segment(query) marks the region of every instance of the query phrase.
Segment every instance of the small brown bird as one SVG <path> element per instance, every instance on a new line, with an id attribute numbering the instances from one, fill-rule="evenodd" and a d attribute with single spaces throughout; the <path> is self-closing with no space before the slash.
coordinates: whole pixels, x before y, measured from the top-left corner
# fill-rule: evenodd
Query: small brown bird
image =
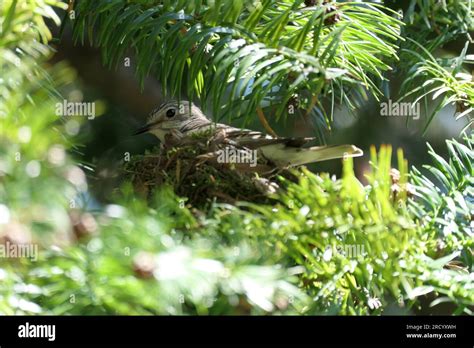
<path id="1" fill-rule="evenodd" d="M 217 138 L 221 142 L 248 151 L 256 150 L 259 158 L 272 162 L 276 167 L 286 167 L 295 166 L 332 159 L 347 157 L 355 157 L 363 155 L 363 151 L 353 145 L 318 146 L 308 147 L 302 147 L 316 138 L 291 138 L 275 137 L 247 129 L 241 129 L 219 123 L 215 123 L 208 119 L 198 107 L 187 101 L 168 101 L 152 111 L 146 125 L 138 130 L 135 134 L 150 133 L 156 136 L 164 143 L 172 139 L 177 140 L 181 143 L 185 143 L 191 139 L 203 138 L 208 140 Z"/>

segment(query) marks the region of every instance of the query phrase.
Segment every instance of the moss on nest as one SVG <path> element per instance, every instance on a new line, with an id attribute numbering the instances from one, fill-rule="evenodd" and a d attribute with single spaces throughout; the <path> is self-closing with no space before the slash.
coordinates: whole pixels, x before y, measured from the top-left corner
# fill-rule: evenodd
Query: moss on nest
<path id="1" fill-rule="evenodd" d="M 209 154 L 209 149 L 203 145 L 199 145 L 195 143 L 190 145 L 170 148 L 156 147 L 143 155 L 135 155 L 124 165 L 125 179 L 131 181 L 136 192 L 148 198 L 152 197 L 154 191 L 162 185 L 168 185 L 172 186 L 176 194 L 182 197 L 187 197 L 190 204 L 197 207 L 202 207 L 214 201 L 232 203 L 239 201 L 245 201 L 259 203 L 267 203 L 272 200 L 271 195 L 278 187 L 275 181 L 276 171 L 262 170 L 270 168 L 263 163 L 254 168 L 244 167 L 240 165 L 218 163 L 215 158 L 205 158 L 198 156 Z"/>

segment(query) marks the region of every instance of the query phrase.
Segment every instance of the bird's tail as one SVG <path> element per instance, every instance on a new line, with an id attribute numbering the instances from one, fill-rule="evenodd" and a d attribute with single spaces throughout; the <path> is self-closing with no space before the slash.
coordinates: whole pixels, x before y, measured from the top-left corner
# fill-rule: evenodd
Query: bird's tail
<path id="1" fill-rule="evenodd" d="M 296 166 L 316 162 L 339 158 L 363 156 L 363 152 L 362 150 L 353 145 L 334 145 L 332 146 L 317 146 L 305 148 L 289 147 L 274 148 L 269 151 L 268 154 L 264 153 L 265 157 L 269 158 L 275 162 L 278 166 Z"/>
<path id="2" fill-rule="evenodd" d="M 303 148 L 296 154 L 295 158 L 291 158 L 291 165 L 301 165 L 316 162 L 339 158 L 358 157 L 363 155 L 363 151 L 355 146 L 353 145 L 336 145 L 332 146 L 316 146 L 307 148 Z"/>

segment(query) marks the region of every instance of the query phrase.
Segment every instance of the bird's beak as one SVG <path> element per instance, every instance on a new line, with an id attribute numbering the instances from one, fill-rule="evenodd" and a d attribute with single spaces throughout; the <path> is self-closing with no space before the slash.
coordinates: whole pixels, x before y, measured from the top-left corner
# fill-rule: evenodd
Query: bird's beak
<path id="1" fill-rule="evenodd" d="M 149 132 L 151 129 L 151 125 L 149 124 L 146 125 L 136 130 L 133 134 L 133 135 L 137 135 Z"/>

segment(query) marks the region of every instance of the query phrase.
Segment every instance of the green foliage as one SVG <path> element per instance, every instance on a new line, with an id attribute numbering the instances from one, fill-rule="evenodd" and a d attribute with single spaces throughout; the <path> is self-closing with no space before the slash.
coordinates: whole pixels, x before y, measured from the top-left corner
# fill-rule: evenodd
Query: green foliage
<path id="1" fill-rule="evenodd" d="M 100 234 L 91 236 L 68 248 L 44 251 L 36 265 L 15 265 L 16 273 L 23 273 L 23 278 L 11 288 L 14 292 L 17 288 L 25 289 L 21 294 L 22 298 L 41 306 L 38 311 L 45 314 L 126 314 L 135 315 L 158 314 L 196 314 L 261 313 L 272 311 L 278 312 L 280 307 L 294 313 L 306 296 L 289 282 L 293 278 L 288 271 L 274 264 L 265 265 L 262 260 L 265 256 L 255 249 L 250 249 L 243 240 L 237 245 L 224 247 L 211 240 L 207 240 L 197 236 L 189 243 L 189 230 L 197 224 L 187 210 L 179 208 L 177 200 L 170 192 L 163 191 L 156 199 L 156 208 L 151 209 L 143 202 L 137 201 L 128 208 L 117 205 L 109 206 L 96 217 L 101 223 Z M 14 308 L 11 298 L 16 294 L 7 290 L 6 294 L 11 304 L 1 311 L 9 313 L 29 312 L 22 307 Z M 7 274 L 5 283 L 14 283 L 14 274 Z M 124 202 L 135 199 L 125 194 Z M 290 297 L 292 304 L 287 309 Z"/>
<path id="2" fill-rule="evenodd" d="M 411 33 L 418 35 L 419 40 L 428 41 L 427 39 L 432 37 L 434 31 L 437 37 L 433 40 L 429 40 L 428 47 L 431 52 L 435 48 L 444 43 L 452 40 L 459 36 L 467 36 L 474 27 L 474 9 L 472 6 L 472 0 L 444 0 L 440 1 L 432 0 L 411 0 L 410 5 L 405 14 L 405 22 L 410 25 L 409 29 Z"/>
<path id="3" fill-rule="evenodd" d="M 302 172 L 299 183 L 288 183 L 287 192 L 281 198 L 281 204 L 274 206 L 252 206 L 248 212 L 226 206 L 216 215 L 220 218 L 205 229 L 210 233 L 220 235 L 223 241 L 231 244 L 242 238 L 253 240 L 259 250 L 273 249 L 279 263 L 304 266 L 304 272 L 300 279 L 300 285 L 312 298 L 314 302 L 307 310 L 311 313 L 341 314 L 376 314 L 387 312 L 400 314 L 419 308 L 419 298 L 433 291 L 449 296 L 443 300 L 458 303 L 461 312 L 465 305 L 472 305 L 474 301 L 471 275 L 444 269 L 445 264 L 460 255 L 450 255 L 450 248 L 435 252 L 436 246 L 429 243 L 433 229 L 421 228 L 407 209 L 405 196 L 407 192 L 406 175 L 402 171 L 400 183 L 401 190 L 392 191 L 394 185 L 389 175 L 390 167 L 390 148 L 382 148 L 379 157 L 372 154 L 374 170 L 368 175 L 369 185 L 364 187 L 354 176 L 350 161 L 345 162 L 343 179 L 337 180 L 326 175 L 317 176 L 309 172 Z M 234 227 L 239 222 L 244 225 L 240 228 Z M 434 260 L 426 255 L 434 255 L 438 259 Z M 406 165 L 401 161 L 401 170 Z M 472 244 L 472 238 L 465 245 Z M 468 263 L 463 263 L 466 271 Z M 460 283 L 453 282 L 455 277 Z"/>
<path id="4" fill-rule="evenodd" d="M 463 68 L 463 64 L 468 63 L 472 64 L 474 61 L 474 57 L 466 55 L 468 44 L 466 43 L 464 49 L 459 57 L 453 59 L 441 61 L 433 57 L 428 51 L 415 41 L 413 42 L 422 53 L 418 53 L 411 49 L 405 49 L 409 59 L 415 57 L 417 62 L 407 71 L 408 76 L 401 87 L 403 95 L 400 99 L 412 97 L 414 103 L 418 103 L 423 99 L 425 103 L 425 110 L 430 102 L 429 97 L 433 100 L 439 100 L 429 116 L 427 114 L 427 121 L 424 128 L 425 133 L 431 121 L 440 110 L 449 105 L 455 104 L 456 121 L 464 117 L 468 117 L 469 121 L 463 131 L 469 130 L 473 122 L 471 114 L 474 109 L 474 83 L 471 75 Z"/>
<path id="5" fill-rule="evenodd" d="M 2 74 L 0 81 L 0 117 L 6 112 L 4 108 L 8 106 L 8 101 L 15 97 L 26 97 L 27 93 L 21 96 L 12 94 L 23 80 L 28 79 L 32 85 L 30 88 L 39 87 L 51 92 L 50 86 L 45 81 L 46 76 L 39 64 L 50 52 L 47 44 L 52 37 L 51 33 L 44 21 L 46 17 L 58 25 L 60 21 L 52 6 L 64 7 L 59 1 L 50 1 L 51 5 L 47 5 L 42 1 L 30 0 L 26 1 L 8 0 L 3 0 L 0 6 L 0 70 Z"/>
<path id="6" fill-rule="evenodd" d="M 274 106 L 277 118 L 287 111 L 287 104 L 297 97 L 304 112 L 309 111 L 316 105 L 322 107 L 320 98 L 327 97 L 334 102 L 339 100 L 353 107 L 359 93 L 349 92 L 349 87 L 361 86 L 378 95 L 379 91 L 377 86 L 383 72 L 390 69 L 389 61 L 394 60 L 396 51 L 395 41 L 399 39 L 400 23 L 396 14 L 377 4 L 351 2 L 317 4 L 307 7 L 303 1 L 281 1 L 267 0 L 259 2 L 243 0 L 230 2 L 216 1 L 167 1 L 163 3 L 152 1 L 111 1 L 81 1 L 77 6 L 77 18 L 73 23 L 75 39 L 84 41 L 88 35 L 90 42 L 101 48 L 104 61 L 109 67 L 119 65 L 130 46 L 136 54 L 136 69 L 141 81 L 148 75 L 154 76 L 162 83 L 164 91 L 179 97 L 184 90 L 190 99 L 196 95 L 203 101 L 210 100 L 215 115 L 253 115 L 257 106 Z M 120 29 L 110 30 L 115 23 L 120 23 Z M 328 116 L 324 114 L 323 119 L 329 122 Z"/>
<path id="7" fill-rule="evenodd" d="M 424 175 L 416 168 L 412 169 L 412 181 L 415 186 L 415 193 L 417 200 L 411 201 L 410 208 L 421 223 L 423 228 L 429 235 L 429 241 L 434 244 L 431 248 L 438 253 L 449 253 L 460 251 L 464 262 L 472 272 L 473 266 L 472 254 L 474 243 L 474 223 L 473 219 L 474 205 L 474 171 L 473 167 L 474 151 L 474 139 L 472 134 L 470 138 L 465 138 L 465 144 L 454 141 L 447 141 L 450 156 L 448 162 L 435 153 L 430 146 L 430 153 L 435 165 L 424 166 L 436 180 L 435 181 Z"/>
<path id="8" fill-rule="evenodd" d="M 469 34 L 474 28 L 474 9 L 472 5 L 472 0 L 445 0 L 441 1 L 431 0 L 426 1 L 412 0 L 404 17 L 405 23 L 403 35 L 406 39 L 401 45 L 400 60 L 400 67 L 404 80 L 400 92 L 400 99 L 407 99 L 416 103 L 422 101 L 425 108 L 426 121 L 423 133 L 425 133 L 434 117 L 445 107 L 449 105 L 455 105 L 456 121 L 466 116 L 468 120 L 465 130 L 470 130 L 472 125 L 472 112 L 474 108 L 474 84 L 472 80 L 472 75 L 466 65 L 474 63 L 474 56 L 467 54 L 469 43 L 473 41 Z M 449 43 L 457 42 L 456 41 L 465 40 L 464 48 L 457 56 L 440 57 L 440 50 Z M 429 107 L 435 100 L 435 105 L 430 111 Z"/>
<path id="9" fill-rule="evenodd" d="M 397 62 L 405 81 L 399 95 L 415 102 L 424 101 L 426 112 L 425 133 L 434 116 L 446 105 L 456 105 L 457 119 L 472 115 L 474 94 L 471 75 L 463 71 L 463 64 L 472 62 L 472 57 L 466 54 L 470 30 L 474 28 L 472 0 L 430 1 L 412 0 L 401 23 L 399 14 L 373 2 L 285 1 L 266 0 L 262 1 L 241 0 L 229 2 L 191 1 L 134 1 L 116 1 L 110 2 L 82 1 L 76 5 L 77 18 L 73 20 L 74 37 L 83 43 L 88 38 L 90 43 L 101 48 L 104 62 L 110 67 L 119 65 L 132 48 L 135 55 L 136 72 L 141 81 L 151 75 L 161 82 L 164 92 L 176 97 L 186 95 L 188 99 L 199 98 L 205 107 L 210 106 L 216 119 L 244 117 L 244 124 L 254 115 L 257 107 L 267 108 L 277 121 L 295 107 L 297 115 L 310 115 L 319 128 L 331 127 L 334 108 L 342 104 L 353 110 L 361 106 L 370 94 L 378 99 L 386 85 L 388 73 Z M 445 45 L 466 36 L 466 47 L 457 58 L 435 58 L 434 53 Z M 429 99 L 437 100 L 436 107 L 428 111 Z M 118 22 L 122 23 L 119 30 L 109 30 Z"/>
<path id="10" fill-rule="evenodd" d="M 373 171 L 368 176 L 370 184 L 364 187 L 354 176 L 351 162 L 346 160 L 343 178 L 338 181 L 326 175 L 317 175 L 304 171 L 299 174 L 299 183 L 283 182 L 287 189 L 276 205 L 215 205 L 207 214 L 196 217 L 186 208 L 180 208 L 179 199 L 170 191 L 163 191 L 148 206 L 127 187 L 118 202 L 126 202 L 127 206 L 111 205 L 94 215 L 99 228 L 68 247 L 41 251 L 38 264 L 24 263 L 6 267 L 5 284 L 14 289 L 22 289 L 21 304 L 10 296 L 5 312 L 28 312 L 28 308 L 45 313 L 134 314 L 180 314 L 258 313 L 269 312 L 325 314 L 361 314 L 402 313 L 419 308 L 421 298 L 431 292 L 446 295 L 441 300 L 454 302 L 461 311 L 474 304 L 471 275 L 452 267 L 463 265 L 463 259 L 449 248 L 440 250 L 430 241 L 432 230 L 417 223 L 406 208 L 406 183 L 405 162 L 401 161 L 400 190 L 393 191 L 393 182 L 389 175 L 390 163 L 390 148 L 382 148 L 379 156 L 373 155 Z M 297 278 L 299 289 L 295 287 Z"/>
<path id="11" fill-rule="evenodd" d="M 63 86 L 71 81 L 74 76 L 71 70 L 60 64 L 49 74 L 40 64 L 50 52 L 46 43 L 52 37 L 44 21 L 43 16 L 58 21 L 57 16 L 51 6 L 35 1 L 3 1 L 0 10 L 0 25 L 2 29 L 0 36 L 0 68 L 2 72 L 0 83 L 0 205 L 8 204 L 9 223 L 0 229 L 0 238 L 28 240 L 31 233 L 43 234 L 47 232 L 51 235 L 67 229 L 69 222 L 67 213 L 68 199 L 72 199 L 78 190 L 64 177 L 71 177 L 78 169 L 66 156 L 65 150 L 71 145 L 65 138 L 65 126 L 58 123 L 54 111 L 54 96 L 59 95 L 54 88 Z M 45 237 L 42 242 L 48 243 L 52 241 Z M 59 7 L 60 3 L 51 2 Z"/>

